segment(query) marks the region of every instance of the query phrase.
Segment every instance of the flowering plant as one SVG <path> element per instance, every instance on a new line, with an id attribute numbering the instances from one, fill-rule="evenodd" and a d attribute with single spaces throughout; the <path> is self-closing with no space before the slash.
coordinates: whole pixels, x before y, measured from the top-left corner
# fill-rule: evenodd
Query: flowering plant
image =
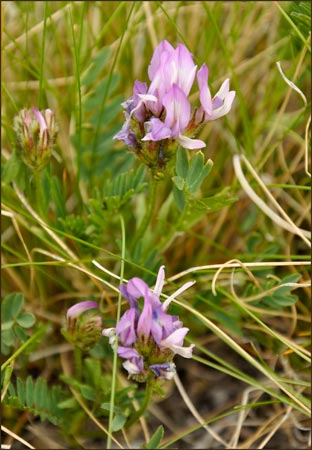
<path id="1" fill-rule="evenodd" d="M 119 286 L 123 296 L 128 300 L 130 307 L 120 319 L 115 328 L 110 328 L 103 330 L 103 335 L 109 337 L 109 341 L 114 348 L 118 336 L 118 345 L 117 352 L 120 357 L 126 360 L 122 365 L 128 372 L 130 377 L 138 381 L 145 381 L 149 378 L 162 377 L 170 380 L 175 374 L 174 354 L 178 354 L 186 358 L 191 358 L 192 354 L 193 344 L 188 347 L 183 347 L 183 340 L 189 329 L 184 326 L 177 316 L 172 316 L 166 312 L 172 300 L 179 294 L 195 283 L 189 282 L 185 284 L 172 295 L 163 303 L 159 299 L 164 282 L 164 266 L 160 266 L 155 287 L 153 292 L 144 281 L 136 277 L 129 280 L 128 284 Z M 140 311 L 139 302 L 140 297 L 144 299 L 143 307 Z"/>
<path id="2" fill-rule="evenodd" d="M 41 170 L 49 163 L 56 138 L 57 132 L 57 128 L 53 111 L 50 109 L 46 109 L 41 112 L 36 108 L 30 109 L 25 109 L 24 107 L 14 119 L 14 127 L 17 139 L 17 148 L 24 163 L 33 170 Z"/>
<path id="3" fill-rule="evenodd" d="M 197 72 L 197 67 L 194 63 L 193 56 L 184 45 L 180 43 L 175 49 L 168 41 L 164 40 L 155 48 L 148 70 L 148 75 L 151 82 L 149 86 L 137 80 L 135 81 L 132 96 L 122 104 L 126 120 L 121 130 L 113 137 L 122 141 L 133 150 L 142 161 L 154 170 L 162 169 L 171 158 L 178 145 L 188 149 L 199 149 L 207 146 L 202 140 L 194 139 L 194 135 L 204 123 L 222 117 L 230 111 L 235 95 L 235 91 L 229 91 L 229 79 L 225 80 L 216 95 L 212 98 L 208 85 L 208 67 L 204 63 Z M 188 98 L 196 75 L 199 89 L 200 106 L 191 111 L 191 106 Z"/>

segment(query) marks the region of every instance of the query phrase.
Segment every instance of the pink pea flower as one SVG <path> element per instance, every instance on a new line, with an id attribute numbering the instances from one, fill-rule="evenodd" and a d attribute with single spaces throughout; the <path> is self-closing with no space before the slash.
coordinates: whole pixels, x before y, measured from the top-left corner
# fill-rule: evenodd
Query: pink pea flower
<path id="1" fill-rule="evenodd" d="M 200 92 L 200 98 L 201 106 L 197 112 L 197 116 L 203 115 L 204 122 L 215 120 L 227 114 L 230 110 L 235 97 L 235 91 L 229 91 L 229 79 L 226 79 L 223 83 L 220 89 L 212 99 L 211 94 L 208 85 L 208 67 L 204 63 L 197 73 L 197 79 Z"/>
<path id="2" fill-rule="evenodd" d="M 150 289 L 144 281 L 137 277 L 133 278 L 125 285 L 120 286 L 121 293 L 129 302 L 130 307 L 123 315 L 117 324 L 116 328 L 103 330 L 102 334 L 110 338 L 110 343 L 114 345 L 118 336 L 118 345 L 117 352 L 120 357 L 126 360 L 123 364 L 129 375 L 138 381 L 145 381 L 150 374 L 156 377 L 173 378 L 175 371 L 175 366 L 172 360 L 176 353 L 188 359 L 192 357 L 193 344 L 187 347 L 183 346 L 184 337 L 189 330 L 182 323 L 177 316 L 170 315 L 166 312 L 172 300 L 178 295 L 194 284 L 194 282 L 186 283 L 164 302 L 159 301 L 164 282 L 164 266 L 160 266 L 154 291 Z M 140 309 L 140 299 L 143 299 L 143 305 Z M 111 338 L 115 332 L 115 339 Z"/>
<path id="3" fill-rule="evenodd" d="M 194 138 L 203 123 L 218 119 L 230 111 L 235 95 L 235 91 L 230 91 L 228 78 L 224 81 L 220 89 L 213 98 L 208 87 L 208 67 L 204 63 L 198 71 L 193 59 L 193 56 L 183 44 L 179 44 L 175 49 L 168 41 L 164 40 L 155 48 L 148 70 L 149 84 L 135 80 L 132 96 L 122 104 L 126 120 L 121 130 L 113 138 L 123 141 L 146 164 L 156 172 L 165 168 L 168 161 L 173 157 L 176 150 L 179 145 L 187 149 L 200 149 L 206 146 L 205 142 Z M 199 89 L 200 106 L 192 109 L 189 97 L 196 76 Z"/>

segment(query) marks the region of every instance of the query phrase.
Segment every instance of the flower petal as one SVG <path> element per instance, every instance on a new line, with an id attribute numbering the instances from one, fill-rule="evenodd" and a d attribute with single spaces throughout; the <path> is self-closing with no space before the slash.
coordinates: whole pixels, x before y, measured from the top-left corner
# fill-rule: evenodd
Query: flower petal
<path id="1" fill-rule="evenodd" d="M 192 139 L 188 137 L 183 135 L 179 135 L 177 138 L 177 140 L 183 148 L 190 149 L 190 150 L 203 148 L 207 146 L 206 145 L 204 141 L 196 139 Z"/>
<path id="2" fill-rule="evenodd" d="M 38 120 L 40 126 L 40 130 L 41 134 L 46 128 L 47 130 L 47 125 L 43 116 L 39 110 L 37 108 L 33 108 L 33 111 Z"/>
<path id="3" fill-rule="evenodd" d="M 170 348 L 174 353 L 179 355 L 185 358 L 192 358 L 192 353 L 193 349 L 195 346 L 196 345 L 192 344 L 188 347 L 184 347 L 175 345 L 172 345 Z"/>
<path id="4" fill-rule="evenodd" d="M 197 67 L 193 61 L 193 55 L 189 51 L 183 44 L 179 44 L 175 50 L 178 69 L 178 74 L 176 83 L 183 91 L 187 96 L 191 89 L 195 76 Z"/>
<path id="5" fill-rule="evenodd" d="M 138 143 L 135 134 L 131 129 L 130 124 L 130 120 L 126 115 L 126 120 L 123 125 L 121 130 L 115 135 L 113 137 L 114 140 L 120 140 L 124 142 L 127 146 L 134 148 L 136 147 Z"/>
<path id="6" fill-rule="evenodd" d="M 149 288 L 147 284 L 142 280 L 139 278 L 135 277 L 129 280 L 127 285 L 120 285 L 120 287 L 119 288 L 123 296 L 127 299 L 129 303 L 131 308 L 137 308 L 138 304 L 137 300 L 142 297 L 144 298 L 145 294 L 147 293 Z"/>
<path id="7" fill-rule="evenodd" d="M 159 269 L 156 282 L 154 289 L 154 294 L 155 294 L 159 297 L 162 291 L 163 286 L 164 284 L 165 274 L 164 270 L 165 266 L 163 264 Z"/>
<path id="8" fill-rule="evenodd" d="M 174 52 L 174 48 L 172 46 L 167 40 L 163 40 L 155 49 L 149 66 L 148 69 L 148 75 L 150 80 L 152 81 L 159 67 L 165 56 L 169 55 Z"/>
<path id="9" fill-rule="evenodd" d="M 149 337 L 151 329 L 153 316 L 152 304 L 148 294 L 146 294 L 144 300 L 144 304 L 143 309 L 138 321 L 137 327 L 137 331 L 138 335 L 143 335 L 147 337 Z"/>
<path id="10" fill-rule="evenodd" d="M 138 374 L 142 372 L 143 370 L 143 361 L 142 357 L 138 357 L 140 358 L 134 358 L 130 360 L 128 360 L 123 363 L 123 367 L 127 370 L 130 375 Z"/>
<path id="11" fill-rule="evenodd" d="M 116 341 L 116 329 L 114 328 L 110 328 L 102 330 L 102 335 L 109 338 L 109 344 L 113 347 Z"/>
<path id="12" fill-rule="evenodd" d="M 195 345 L 193 344 L 192 344 L 188 347 L 184 347 L 182 346 L 183 342 L 183 340 L 189 329 L 184 327 L 174 331 L 174 332 L 160 342 L 160 346 L 167 348 L 168 348 L 176 354 L 178 354 L 186 358 L 191 358 L 192 356 L 192 351 Z"/>
<path id="13" fill-rule="evenodd" d="M 152 118 L 149 122 L 145 123 L 148 124 L 149 132 L 142 139 L 142 141 L 160 141 L 171 137 L 172 133 L 171 129 L 166 126 L 160 119 L 156 118 Z"/>
<path id="14" fill-rule="evenodd" d="M 167 363 L 154 364 L 149 366 L 150 368 L 154 373 L 157 377 L 163 377 L 168 380 L 172 379 L 176 373 L 176 367 L 174 363 L 172 362 L 165 362 Z"/>
<path id="15" fill-rule="evenodd" d="M 170 296 L 163 302 L 162 307 L 165 312 L 168 308 L 172 300 L 174 299 L 183 292 L 189 288 L 197 282 L 195 281 L 189 281 L 191 282 L 187 282 Z"/>
<path id="16" fill-rule="evenodd" d="M 117 352 L 120 357 L 127 359 L 136 358 L 140 357 L 140 356 L 136 349 L 130 347 L 118 346 L 118 348 Z"/>
<path id="17" fill-rule="evenodd" d="M 99 307 L 98 303 L 91 301 L 83 301 L 85 302 L 80 302 L 74 305 L 67 310 L 67 314 L 66 315 L 67 319 L 70 319 L 75 318 L 79 316 L 86 311 L 90 309 L 97 308 Z"/>
<path id="18" fill-rule="evenodd" d="M 153 318 L 151 326 L 151 333 L 156 343 L 158 344 L 169 335 L 173 333 L 176 328 L 177 320 L 176 316 L 174 316 L 167 314 L 163 311 L 162 305 L 160 302 L 159 306 L 153 309 Z"/>
<path id="19" fill-rule="evenodd" d="M 176 137 L 183 133 L 186 128 L 188 124 L 190 119 L 191 107 L 186 95 L 180 87 L 174 83 L 172 87 L 164 96 L 163 99 L 163 104 L 166 108 L 166 112 L 165 125 L 172 130 L 172 137 Z"/>
<path id="20" fill-rule="evenodd" d="M 133 344 L 136 340 L 137 336 L 136 335 L 135 328 L 136 308 L 131 308 L 126 311 L 120 319 L 116 327 L 116 331 L 120 340 L 121 344 L 125 346 L 129 346 Z"/>
<path id="21" fill-rule="evenodd" d="M 189 329 L 185 327 L 181 328 L 176 330 L 172 333 L 165 339 L 161 341 L 161 345 L 166 347 L 170 347 L 172 345 L 176 345 L 181 346 L 183 343 L 184 338 L 187 333 L 188 333 Z"/>
<path id="22" fill-rule="evenodd" d="M 215 120 L 227 114 L 230 110 L 235 97 L 236 93 L 235 91 L 229 91 L 229 79 L 226 79 L 221 86 L 219 90 L 212 100 L 213 109 L 211 115 L 205 115 L 205 121 Z"/>
<path id="23" fill-rule="evenodd" d="M 136 80 L 134 84 L 133 91 L 133 96 L 135 96 L 139 94 L 146 94 L 147 90 L 147 84 L 145 82 L 141 82 L 138 80 Z"/>
<path id="24" fill-rule="evenodd" d="M 222 106 L 217 109 L 214 110 L 212 114 L 212 117 L 207 120 L 215 120 L 227 114 L 230 110 L 236 94 L 235 91 L 230 91 L 225 98 Z"/>
<path id="25" fill-rule="evenodd" d="M 200 94 L 200 99 L 201 105 L 204 110 L 208 115 L 212 115 L 212 105 L 211 94 L 208 85 L 208 68 L 206 64 L 203 64 L 201 68 L 199 69 L 197 74 L 197 78 Z"/>

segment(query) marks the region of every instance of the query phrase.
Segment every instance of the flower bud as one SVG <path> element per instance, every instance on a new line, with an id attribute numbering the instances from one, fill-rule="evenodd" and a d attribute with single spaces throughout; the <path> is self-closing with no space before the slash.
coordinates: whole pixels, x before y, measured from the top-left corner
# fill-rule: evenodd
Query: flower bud
<path id="1" fill-rule="evenodd" d="M 94 347 L 101 336 L 102 332 L 102 319 L 98 309 L 98 303 L 91 301 L 85 301 L 76 304 L 68 309 L 66 317 L 67 321 L 67 328 L 62 330 L 62 333 L 68 341 L 82 350 L 87 351 Z"/>
<path id="2" fill-rule="evenodd" d="M 57 133 L 57 129 L 55 123 L 54 114 L 51 109 L 47 109 L 42 112 L 35 108 L 31 109 L 22 109 L 18 115 L 14 119 L 14 129 L 16 133 L 16 138 L 17 148 L 24 163 L 33 170 L 41 170 L 49 163 L 54 143 L 55 143 Z"/>

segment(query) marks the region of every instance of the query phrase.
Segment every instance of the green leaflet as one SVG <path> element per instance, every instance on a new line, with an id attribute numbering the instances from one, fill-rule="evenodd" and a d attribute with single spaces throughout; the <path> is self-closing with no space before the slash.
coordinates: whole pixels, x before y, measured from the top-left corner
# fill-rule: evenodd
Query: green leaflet
<path id="1" fill-rule="evenodd" d="M 25 381 L 18 377 L 16 381 L 16 391 L 12 382 L 9 387 L 8 392 L 4 400 L 4 404 L 14 408 L 26 410 L 39 417 L 41 421 L 48 420 L 55 425 L 60 424 L 62 417 L 61 411 L 57 405 L 60 402 L 64 395 L 59 386 L 48 387 L 47 382 L 44 378 L 39 377 L 35 380 L 31 377 L 29 375 Z"/>
<path id="2" fill-rule="evenodd" d="M 159 448 L 160 443 L 163 438 L 164 433 L 164 429 L 162 425 L 160 425 L 155 432 L 148 443 L 145 444 L 140 448 L 145 449 L 155 449 Z"/>
<path id="3" fill-rule="evenodd" d="M 200 151 L 196 152 L 189 163 L 187 154 L 185 149 L 180 148 L 177 153 L 175 172 L 176 172 L 176 176 L 171 177 L 174 184 L 173 192 L 176 205 L 180 211 L 184 211 L 185 207 L 194 197 L 212 168 L 213 164 L 211 160 L 205 161 L 204 154 Z"/>
<path id="4" fill-rule="evenodd" d="M 24 330 L 30 328 L 35 324 L 36 320 L 35 316 L 32 313 L 23 311 L 24 307 L 24 297 L 23 293 L 11 293 L 3 299 L 1 306 L 2 321 L 1 338 L 1 345 L 2 353 L 5 355 L 9 354 L 11 348 L 17 345 L 18 341 L 22 342 L 26 341 L 28 336 Z"/>
<path id="5" fill-rule="evenodd" d="M 210 197 L 205 198 L 193 199 L 187 203 L 179 229 L 181 231 L 187 230 L 190 227 L 196 223 L 204 216 L 209 213 L 217 211 L 224 207 L 233 204 L 237 200 L 236 197 L 231 197 L 228 193 L 227 189 L 219 193 Z"/>

